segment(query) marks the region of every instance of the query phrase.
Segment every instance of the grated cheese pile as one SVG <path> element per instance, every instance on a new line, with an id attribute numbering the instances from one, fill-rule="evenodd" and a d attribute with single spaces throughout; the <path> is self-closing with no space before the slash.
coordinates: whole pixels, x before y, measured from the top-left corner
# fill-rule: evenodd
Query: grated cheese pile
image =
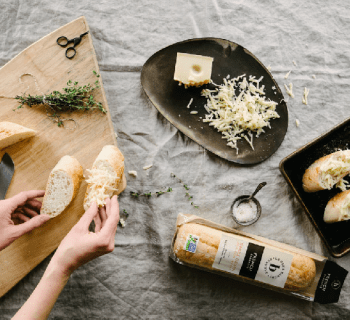
<path id="1" fill-rule="evenodd" d="M 340 155 L 332 156 L 320 167 L 320 184 L 326 189 L 330 190 L 334 185 L 343 191 L 347 189 L 348 182 L 341 178 L 345 175 L 349 173 L 350 169 L 350 158 L 345 156 L 344 153 Z"/>
<path id="2" fill-rule="evenodd" d="M 119 191 L 116 188 L 116 182 L 118 179 L 118 175 L 114 171 L 98 168 L 92 168 L 91 170 L 89 169 L 85 170 L 88 172 L 89 176 L 86 181 L 89 185 L 89 193 L 87 201 L 88 208 L 92 204 L 90 203 L 95 202 L 99 206 L 105 206 L 105 199 L 112 196 L 114 191 Z"/>
<path id="3" fill-rule="evenodd" d="M 209 122 L 209 126 L 213 126 L 223 135 L 223 139 L 227 139 L 227 145 L 237 150 L 238 153 L 237 141 L 242 138 L 246 139 L 254 151 L 253 142 L 253 132 L 257 137 L 264 132 L 265 127 L 270 128 L 270 119 L 279 118 L 278 114 L 275 110 L 278 103 L 265 98 L 264 85 L 260 87 L 260 83 L 263 78 L 257 79 L 251 76 L 247 79 L 245 74 L 230 80 L 224 78 L 224 84 L 220 85 L 213 84 L 217 87 L 213 90 L 207 89 L 202 90 L 202 95 L 208 99 L 204 109 L 208 112 L 202 122 Z"/>

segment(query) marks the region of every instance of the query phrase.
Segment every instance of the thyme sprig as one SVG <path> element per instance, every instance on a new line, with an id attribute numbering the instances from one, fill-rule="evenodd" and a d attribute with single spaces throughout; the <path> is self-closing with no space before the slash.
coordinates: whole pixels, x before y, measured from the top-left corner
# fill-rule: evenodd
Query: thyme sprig
<path id="1" fill-rule="evenodd" d="M 153 195 L 156 195 L 158 197 L 162 195 L 163 194 L 168 193 L 173 191 L 171 187 L 168 187 L 166 191 L 162 191 L 162 190 L 154 192 L 140 193 L 132 191 L 130 193 L 131 196 L 135 198 L 139 198 L 139 196 L 144 196 L 148 198 L 149 198 Z"/>
<path id="2" fill-rule="evenodd" d="M 28 96 L 16 96 L 15 99 L 19 100 L 20 104 L 16 109 L 21 109 L 24 105 L 28 105 L 29 107 L 42 105 L 46 107 L 49 113 L 48 116 L 57 122 L 58 126 L 62 126 L 65 119 L 60 118 L 62 113 L 69 113 L 75 111 L 85 111 L 97 109 L 106 114 L 106 110 L 100 102 L 96 102 L 92 93 L 92 92 L 100 87 L 98 79 L 92 86 L 89 82 L 87 85 L 79 86 L 77 81 L 74 82 L 69 80 L 66 87 L 62 89 L 62 92 L 58 91 L 54 91 L 47 95 L 39 95 L 33 96 L 29 94 Z M 94 70 L 93 72 L 96 77 L 100 77 Z M 72 119 L 67 119 L 71 120 L 75 121 Z"/>
<path id="3" fill-rule="evenodd" d="M 179 183 L 181 183 L 186 191 L 185 196 L 189 199 L 187 200 L 191 201 L 191 205 L 195 207 L 195 208 L 199 208 L 199 206 L 194 204 L 193 200 L 192 202 L 193 197 L 188 191 L 189 189 L 190 191 L 190 189 L 187 184 L 184 184 L 184 182 L 174 174 L 172 173 L 171 172 L 171 177 L 175 178 L 177 179 Z"/>

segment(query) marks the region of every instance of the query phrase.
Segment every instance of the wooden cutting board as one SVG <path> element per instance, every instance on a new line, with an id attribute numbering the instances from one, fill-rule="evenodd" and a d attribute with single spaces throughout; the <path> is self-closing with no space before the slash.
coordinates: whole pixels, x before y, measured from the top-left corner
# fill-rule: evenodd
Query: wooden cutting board
<path id="1" fill-rule="evenodd" d="M 36 42 L 19 54 L 4 66 L 0 70 L 0 121 L 9 121 L 37 130 L 36 136 L 0 151 L 0 158 L 6 151 L 12 158 L 15 165 L 15 172 L 7 193 L 6 198 L 11 197 L 22 191 L 37 189 L 44 190 L 50 173 L 53 168 L 62 156 L 69 155 L 74 156 L 80 163 L 85 170 L 91 168 L 92 164 L 104 145 L 111 144 L 116 145 L 116 139 L 102 83 L 101 77 L 97 78 L 93 71 L 99 72 L 98 64 L 92 42 L 91 33 L 83 37 L 81 42 L 76 48 L 76 56 L 72 59 L 66 59 L 65 54 L 65 49 L 56 44 L 56 39 L 61 36 L 71 39 L 89 30 L 85 17 L 81 17 L 58 29 Z M 41 227 L 23 236 L 0 252 L 0 298 L 50 254 L 56 249 L 61 241 L 79 219 L 84 212 L 82 205 L 87 182 L 83 181 L 77 196 L 62 214 L 52 219 Z M 30 108 L 26 106 L 13 112 L 19 104 L 13 97 L 25 94 L 37 95 L 48 94 L 55 90 L 60 91 L 67 86 L 68 80 L 77 81 L 79 85 L 92 84 L 98 79 L 101 88 L 94 91 L 95 100 L 101 102 L 108 113 L 106 114 L 96 110 L 91 112 L 76 112 L 66 116 L 75 120 L 66 122 L 64 128 L 60 127 L 47 117 L 46 110 L 39 106 Z"/>

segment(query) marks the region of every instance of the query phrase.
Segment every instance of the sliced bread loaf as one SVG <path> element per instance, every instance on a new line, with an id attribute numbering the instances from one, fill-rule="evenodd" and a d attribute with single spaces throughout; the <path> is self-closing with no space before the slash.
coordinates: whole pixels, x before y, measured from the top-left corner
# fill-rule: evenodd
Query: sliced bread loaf
<path id="1" fill-rule="evenodd" d="M 79 162 L 73 156 L 66 156 L 62 157 L 50 173 L 46 188 L 46 192 L 43 201 L 41 210 L 41 214 L 46 214 L 54 217 L 63 212 L 77 194 L 81 182 L 83 178 L 83 169 Z"/>
<path id="2" fill-rule="evenodd" d="M 0 122 L 0 149 L 3 149 L 11 145 L 28 138 L 34 136 L 36 133 L 36 131 L 25 127 L 15 123 L 9 122 Z"/>
<path id="3" fill-rule="evenodd" d="M 104 206 L 106 198 L 110 198 L 114 193 L 119 194 L 126 188 L 126 180 L 124 174 L 124 156 L 116 146 L 112 145 L 105 145 L 93 164 L 92 169 L 87 171 L 89 175 L 86 181 L 88 184 L 85 195 L 84 202 L 84 209 L 87 210 L 94 201 L 99 206 Z"/>

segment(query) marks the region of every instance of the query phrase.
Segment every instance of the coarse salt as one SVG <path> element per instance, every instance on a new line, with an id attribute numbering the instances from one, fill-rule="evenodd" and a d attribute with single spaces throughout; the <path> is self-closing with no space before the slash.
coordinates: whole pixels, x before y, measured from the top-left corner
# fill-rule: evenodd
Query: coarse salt
<path id="1" fill-rule="evenodd" d="M 254 202 L 250 201 L 249 202 L 245 202 L 241 203 L 238 207 L 238 202 L 234 205 L 232 213 L 237 221 L 242 223 L 246 223 L 253 220 L 257 217 L 257 208 Z"/>

